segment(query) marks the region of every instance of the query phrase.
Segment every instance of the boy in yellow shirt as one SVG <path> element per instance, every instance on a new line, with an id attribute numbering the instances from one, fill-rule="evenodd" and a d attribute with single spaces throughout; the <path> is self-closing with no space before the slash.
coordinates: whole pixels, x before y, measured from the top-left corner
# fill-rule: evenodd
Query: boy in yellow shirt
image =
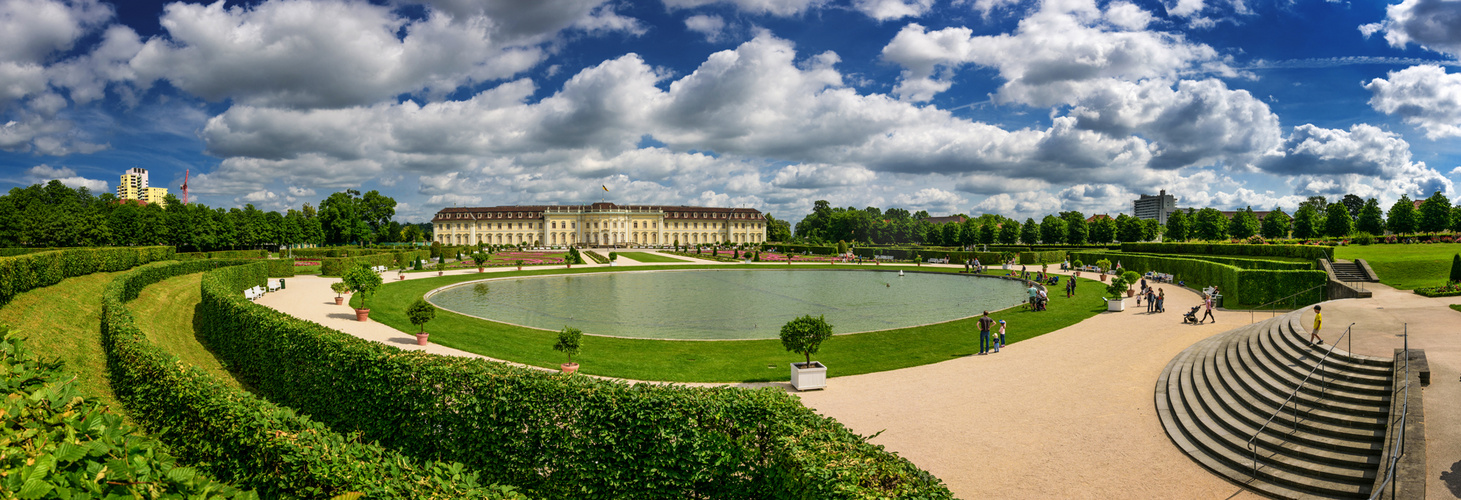
<path id="1" fill-rule="evenodd" d="M 1322 325 L 1322 317 L 1321 308 L 1319 305 L 1315 305 L 1313 309 L 1315 313 L 1313 327 L 1311 331 L 1310 343 L 1314 343 L 1315 339 L 1318 339 L 1317 344 L 1323 344 L 1322 338 L 1319 338 L 1317 334 Z"/>

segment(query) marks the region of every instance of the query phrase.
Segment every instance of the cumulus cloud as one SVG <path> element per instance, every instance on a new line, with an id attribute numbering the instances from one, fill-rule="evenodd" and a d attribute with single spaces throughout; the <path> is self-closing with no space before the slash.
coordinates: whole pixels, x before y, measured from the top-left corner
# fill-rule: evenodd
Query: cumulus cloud
<path id="1" fill-rule="evenodd" d="M 1442 67 L 1435 65 L 1411 66 L 1403 70 L 1389 72 L 1386 78 L 1376 78 L 1363 86 L 1373 94 L 1369 104 L 1378 111 L 1391 115 L 1400 116 L 1404 121 L 1425 131 L 1428 138 L 1433 140 L 1448 137 L 1461 137 L 1461 73 L 1448 74 Z"/>
<path id="2" fill-rule="evenodd" d="M 780 16 L 794 16 L 819 7 L 826 3 L 826 0 L 664 0 L 664 4 L 672 10 L 677 9 L 688 9 L 717 4 L 727 4 L 747 13 Z"/>
<path id="3" fill-rule="evenodd" d="M 94 180 L 78 176 L 74 170 L 68 167 L 53 167 L 42 163 L 27 170 L 25 176 L 28 182 L 34 184 L 44 184 L 52 180 L 56 180 L 72 188 L 85 188 L 96 194 L 109 191 L 109 183 L 104 180 Z"/>
<path id="4" fill-rule="evenodd" d="M 932 9 L 934 0 L 854 0 L 853 7 L 857 10 L 879 21 L 888 21 L 901 19 L 909 17 L 921 17 Z"/>
<path id="5" fill-rule="evenodd" d="M 720 16 L 712 15 L 698 14 L 686 18 L 685 23 L 687 29 L 701 34 L 705 37 L 707 41 L 713 42 L 720 41 L 727 23 Z"/>
<path id="6" fill-rule="evenodd" d="M 1291 178 L 1297 195 L 1340 196 L 1351 193 L 1362 197 L 1397 198 L 1402 194 L 1427 196 L 1437 190 L 1450 193 L 1453 182 L 1422 162 L 1412 162 L 1408 143 L 1395 134 L 1367 124 L 1356 124 L 1348 130 L 1328 129 L 1306 124 L 1295 127 L 1278 151 L 1256 164 L 1264 171 Z"/>
<path id="7" fill-rule="evenodd" d="M 1387 15 L 1383 21 L 1360 26 L 1361 32 L 1367 37 L 1382 31 L 1385 39 L 1392 47 L 1402 48 L 1413 42 L 1428 50 L 1448 54 L 1454 57 L 1461 57 L 1461 2 L 1450 0 L 1405 0 L 1400 3 L 1388 6 L 1386 10 Z"/>
<path id="8" fill-rule="evenodd" d="M 907 207 L 912 210 L 926 210 L 932 213 L 951 213 L 959 211 L 959 206 L 967 202 L 966 199 L 952 192 L 936 188 L 923 188 L 911 194 L 899 194 L 892 200 L 895 205 Z"/>
<path id="9" fill-rule="evenodd" d="M 809 164 L 800 164 L 796 165 L 788 165 L 777 171 L 771 183 L 776 186 L 793 189 L 817 189 L 835 186 L 859 185 L 871 182 L 876 178 L 876 174 L 870 170 L 860 166 L 848 166 Z"/>

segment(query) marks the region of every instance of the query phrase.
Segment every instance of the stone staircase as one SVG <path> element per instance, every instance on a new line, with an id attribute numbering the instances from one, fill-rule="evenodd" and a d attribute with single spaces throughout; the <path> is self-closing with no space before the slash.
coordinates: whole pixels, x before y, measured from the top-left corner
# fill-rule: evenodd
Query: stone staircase
<path id="1" fill-rule="evenodd" d="M 1169 363 L 1157 382 L 1155 397 L 1158 414 L 1169 437 L 1183 451 L 1206 468 L 1245 487 L 1274 498 L 1367 498 L 1373 486 L 1383 452 L 1392 383 L 1392 360 L 1351 354 L 1336 349 L 1275 419 L 1269 420 L 1331 347 L 1327 344 L 1316 347 L 1307 344 L 1308 334 L 1298 322 L 1301 310 L 1209 337 L 1187 348 Z M 1257 470 L 1254 476 L 1254 455 L 1247 443 L 1257 434 Z"/>
<path id="2" fill-rule="evenodd" d="M 1356 262 L 1341 262 L 1337 261 L 1330 264 L 1335 277 L 1338 281 L 1347 282 L 1378 282 L 1366 274 Z"/>

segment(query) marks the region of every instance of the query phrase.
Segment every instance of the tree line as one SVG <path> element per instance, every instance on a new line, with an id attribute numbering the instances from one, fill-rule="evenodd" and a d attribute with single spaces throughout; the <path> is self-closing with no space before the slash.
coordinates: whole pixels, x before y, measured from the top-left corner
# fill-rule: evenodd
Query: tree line
<path id="1" fill-rule="evenodd" d="M 1215 208 L 1177 210 L 1170 214 L 1165 225 L 1123 214 L 1090 218 L 1078 211 L 1067 211 L 1021 222 L 998 214 L 985 214 L 958 222 L 934 223 L 926 211 L 912 213 L 900 208 L 836 208 L 823 199 L 814 202 L 813 212 L 800 221 L 792 234 L 768 233 L 768 241 L 780 241 L 828 244 L 840 241 L 886 245 L 970 246 L 980 244 L 1074 244 L 1152 241 L 1159 236 L 1166 241 L 1247 239 L 1258 235 L 1266 239 L 1344 238 L 1361 233 L 1373 235 L 1461 231 L 1461 204 L 1453 207 L 1447 197 L 1438 191 L 1417 206 L 1408 195 L 1402 196 L 1385 212 L 1375 198 L 1363 199 L 1350 193 L 1332 204 L 1323 196 L 1310 196 L 1290 216 L 1278 207 L 1261 218 L 1250 206 L 1228 217 Z"/>
<path id="2" fill-rule="evenodd" d="M 199 203 L 183 204 L 170 193 L 162 205 L 120 199 L 113 193 L 92 194 L 87 188 L 72 188 L 53 180 L 48 183 L 14 188 L 0 198 L 0 247 L 142 246 L 153 245 L 175 246 L 181 251 L 208 251 L 308 244 L 319 245 L 425 241 L 430 239 L 430 224 L 401 224 L 393 220 L 396 201 L 375 191 L 363 193 L 354 190 L 333 193 L 314 207 L 307 203 L 283 213 L 259 210 L 251 204 L 236 209 L 212 208 Z"/>

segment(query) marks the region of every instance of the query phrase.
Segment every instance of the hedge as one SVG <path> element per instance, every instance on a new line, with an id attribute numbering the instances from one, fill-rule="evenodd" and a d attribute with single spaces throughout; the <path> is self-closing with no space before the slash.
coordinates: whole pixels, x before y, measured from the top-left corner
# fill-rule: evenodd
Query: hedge
<path id="1" fill-rule="evenodd" d="M 353 247 L 316 247 L 314 248 L 305 248 L 295 249 L 290 252 L 296 257 L 323 258 L 355 257 L 397 252 L 392 249 L 384 249 Z"/>
<path id="2" fill-rule="evenodd" d="M 1208 243 L 1126 243 L 1121 245 L 1121 251 L 1126 252 L 1169 254 L 1227 255 L 1240 255 L 1265 257 L 1290 257 L 1314 260 L 1321 259 L 1331 259 L 1332 248 L 1323 246 L 1297 245 L 1275 245 Z"/>
<path id="3" fill-rule="evenodd" d="M 321 276 L 341 276 L 344 271 L 359 265 L 373 266 L 386 266 L 390 268 L 397 269 L 407 266 L 418 258 L 425 259 L 429 252 L 425 250 L 414 250 L 412 251 L 376 254 L 357 257 L 331 258 L 321 258 Z"/>
<path id="4" fill-rule="evenodd" d="M 145 265 L 114 280 L 103 291 L 101 330 L 112 389 L 129 410 L 129 415 L 171 448 L 184 461 L 198 464 L 209 472 L 236 485 L 256 489 L 263 498 L 292 497 L 325 498 L 355 492 L 367 498 L 523 498 L 509 487 L 484 487 L 460 464 L 414 459 L 363 440 L 359 434 L 338 434 L 316 421 L 241 390 L 233 389 L 151 343 L 137 327 L 126 304 L 146 286 L 172 277 L 215 269 L 229 269 L 222 275 L 211 274 L 215 287 L 236 290 L 263 284 L 266 272 L 263 261 L 196 260 Z"/>
<path id="5" fill-rule="evenodd" d="M 931 258 L 947 258 L 951 264 L 962 264 L 971 258 L 978 258 L 981 264 L 988 266 L 1001 264 L 1001 252 L 984 252 L 950 251 L 933 250 L 924 248 L 874 248 L 860 247 L 853 250 L 854 255 L 870 259 L 882 255 L 890 256 L 897 260 L 914 260 L 915 256 L 919 257 L 924 261 Z"/>
<path id="6" fill-rule="evenodd" d="M 818 255 L 833 255 L 837 254 L 837 249 L 836 245 L 826 246 L 798 244 L 780 243 L 775 244 L 768 244 L 766 248 L 773 248 L 779 253 L 797 253 L 795 254 L 808 253 Z"/>
<path id="7" fill-rule="evenodd" d="M 536 498 L 600 498 L 951 498 L 951 493 L 932 475 L 809 409 L 779 388 L 747 389 L 727 387 L 698 388 L 653 384 L 630 384 L 581 376 L 565 376 L 486 360 L 433 355 L 363 340 L 244 300 L 239 292 L 257 272 L 245 266 L 215 270 L 203 275 L 199 338 L 227 363 L 243 384 L 276 402 L 306 413 L 339 432 L 358 433 L 409 455 L 460 461 L 482 473 L 487 481 L 514 484 Z"/>
<path id="8" fill-rule="evenodd" d="M 0 325 L 0 384 L 9 396 L 0 400 L 0 471 L 0 496 L 11 498 L 165 498 L 258 499 L 256 493 L 241 491 L 190 468 L 179 466 L 158 440 L 141 434 L 99 400 L 80 393 L 73 382 L 75 376 L 62 370 L 60 361 L 41 361 L 16 335 Z"/>
<path id="9" fill-rule="evenodd" d="M 53 285 L 66 278 L 101 272 L 120 271 L 150 262 L 173 258 L 174 247 L 146 247 L 74 248 L 34 253 L 8 257 L 0 257 L 0 306 L 7 304 L 17 294 L 37 288 Z"/>
<path id="10" fill-rule="evenodd" d="M 1064 261 L 1069 252 L 1065 250 L 1041 251 L 1032 251 L 1019 252 L 1019 263 L 1023 265 L 1030 265 L 1043 263 L 1057 265 Z"/>
<path id="11" fill-rule="evenodd" d="M 7 257 L 34 253 L 64 249 L 65 248 L 49 247 L 39 247 L 35 248 L 19 247 L 9 247 L 7 248 L 0 248 L 0 257 Z"/>
<path id="12" fill-rule="evenodd" d="M 295 259 L 291 258 L 282 258 L 280 259 L 265 259 L 261 261 L 265 263 L 267 276 L 272 278 L 281 277 L 291 277 L 295 276 Z"/>
<path id="13" fill-rule="evenodd" d="M 1246 257 L 1199 255 L 1179 255 L 1184 258 L 1189 258 L 1229 265 L 1243 269 L 1295 270 L 1311 270 L 1316 269 L 1317 263 L 1313 261 L 1302 262 L 1269 260 L 1255 257 Z M 1158 254 L 1124 253 L 1119 255 L 1136 255 L 1163 256 Z"/>
<path id="14" fill-rule="evenodd" d="M 176 254 L 177 258 L 181 260 L 194 259 L 235 259 L 268 258 L 268 251 L 263 249 L 257 250 L 230 250 L 206 252 L 180 252 Z"/>
<path id="15" fill-rule="evenodd" d="M 1195 290 L 1217 285 L 1224 298 L 1224 306 L 1228 308 L 1255 307 L 1305 291 L 1293 303 L 1298 306 L 1325 301 L 1327 274 L 1322 270 L 1308 270 L 1242 269 L 1231 265 L 1189 257 L 1107 252 L 1078 252 L 1072 252 L 1073 258 L 1089 264 L 1105 258 L 1121 264 L 1123 268 L 1141 273 L 1152 271 L 1174 275 L 1175 280 L 1185 281 L 1187 287 Z"/>

